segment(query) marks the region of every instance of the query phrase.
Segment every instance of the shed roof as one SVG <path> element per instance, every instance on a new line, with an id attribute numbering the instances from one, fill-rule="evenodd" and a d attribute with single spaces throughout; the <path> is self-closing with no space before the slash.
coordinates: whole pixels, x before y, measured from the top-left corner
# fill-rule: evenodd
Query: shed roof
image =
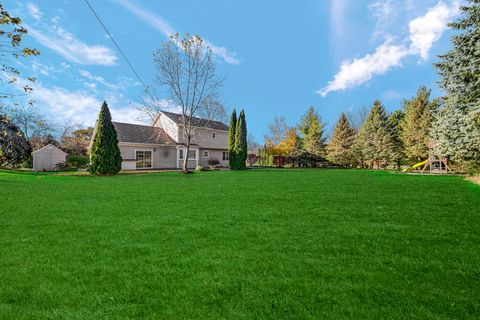
<path id="1" fill-rule="evenodd" d="M 32 155 L 38 153 L 39 151 L 48 150 L 53 150 L 64 154 L 66 155 L 68 154 L 59 148 L 51 144 L 49 144 L 39 149 L 32 152 Z"/>

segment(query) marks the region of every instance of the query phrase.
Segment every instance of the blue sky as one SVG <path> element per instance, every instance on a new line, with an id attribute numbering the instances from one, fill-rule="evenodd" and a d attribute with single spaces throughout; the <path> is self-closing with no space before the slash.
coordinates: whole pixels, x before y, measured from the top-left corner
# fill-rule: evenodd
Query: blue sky
<path id="1" fill-rule="evenodd" d="M 245 108 L 249 130 L 259 142 L 274 114 L 285 116 L 289 125 L 295 125 L 309 106 L 314 105 L 331 131 L 340 113 L 371 105 L 375 99 L 379 98 L 390 111 L 399 108 L 403 98 L 411 97 L 422 83 L 432 88 L 434 96 L 442 95 L 437 85 L 438 77 L 432 65 L 440 54 L 449 49 L 451 32 L 445 25 L 458 15 L 459 2 L 455 0 L 364 0 L 270 1 L 180 1 L 90 0 L 92 4 L 144 81 L 151 84 L 155 74 L 151 54 L 171 32 L 199 34 L 211 44 L 218 66 L 218 73 L 226 77 L 222 99 L 228 110 Z M 37 107 L 60 127 L 65 123 L 73 125 L 93 125 L 101 103 L 105 98 L 111 107 L 114 120 L 133 123 L 138 116 L 136 109 L 143 88 L 84 2 L 79 0 L 52 1 L 44 0 L 20 1 L 10 0 L 3 3 L 4 7 L 22 18 L 29 32 L 25 42 L 43 53 L 38 57 L 21 60 L 25 75 L 32 73 L 38 78 L 33 95 Z"/>

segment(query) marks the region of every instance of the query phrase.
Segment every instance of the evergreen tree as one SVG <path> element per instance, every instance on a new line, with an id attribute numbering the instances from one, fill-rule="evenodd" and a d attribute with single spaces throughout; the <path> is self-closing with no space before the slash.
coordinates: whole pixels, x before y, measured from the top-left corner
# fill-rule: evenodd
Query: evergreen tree
<path id="1" fill-rule="evenodd" d="M 328 153 L 327 158 L 330 162 L 341 165 L 346 167 L 352 164 L 353 160 L 352 147 L 355 140 L 355 129 L 352 128 L 345 114 L 343 112 L 339 119 L 333 132 L 332 138 L 328 146 Z"/>
<path id="2" fill-rule="evenodd" d="M 447 104 L 438 111 L 433 125 L 433 129 L 431 135 L 434 142 L 434 151 L 437 156 L 449 156 L 452 160 L 460 163 L 471 162 L 476 162 L 478 166 L 480 159 L 480 110 L 471 108 L 463 108 L 452 106 Z"/>
<path id="3" fill-rule="evenodd" d="M 393 149 L 392 160 L 396 162 L 398 171 L 400 168 L 401 163 L 405 156 L 404 151 L 404 147 L 403 142 L 401 138 L 402 132 L 401 124 L 404 120 L 405 116 L 404 112 L 401 110 L 396 110 L 389 116 L 388 120 L 392 135 Z"/>
<path id="4" fill-rule="evenodd" d="M 429 148 L 428 148 L 430 139 L 429 135 L 431 127 L 432 113 L 435 107 L 435 103 L 429 102 L 431 90 L 430 90 L 423 86 L 418 91 L 416 97 L 404 101 L 404 118 L 400 125 L 401 125 L 401 139 L 403 143 L 404 151 L 407 161 L 412 164 L 428 157 Z"/>
<path id="5" fill-rule="evenodd" d="M 240 113 L 237 123 L 236 129 L 235 142 L 235 147 L 234 152 L 237 159 L 236 169 L 246 169 L 246 161 L 248 152 L 247 139 L 247 132 L 245 114 L 243 110 Z"/>
<path id="6" fill-rule="evenodd" d="M 306 114 L 302 118 L 298 128 L 302 135 L 302 144 L 304 151 L 308 152 L 308 153 L 322 157 L 325 157 L 326 153 L 326 139 L 324 135 L 324 125 L 321 120 L 320 116 L 311 105 Z"/>
<path id="7" fill-rule="evenodd" d="M 120 171 L 122 160 L 118 144 L 117 134 L 112 122 L 110 112 L 106 102 L 104 102 L 101 108 L 97 122 L 92 147 L 90 151 L 90 172 L 97 175 L 112 175 L 116 174 Z"/>
<path id="8" fill-rule="evenodd" d="M 7 116 L 0 115 L 0 167 L 17 167 L 23 162 L 29 160 L 32 151 L 29 143 L 22 131 L 17 126 L 11 122 Z"/>
<path id="9" fill-rule="evenodd" d="M 461 33 L 452 37 L 452 49 L 444 55 L 439 57 L 443 60 L 435 65 L 442 78 L 440 86 L 448 93 L 436 115 L 431 136 L 435 146 L 435 151 L 438 156 L 447 156 L 456 161 L 462 163 L 467 162 L 480 163 L 479 139 L 480 129 L 480 54 L 479 46 L 480 40 L 480 0 L 467 0 L 467 4 L 461 7 L 462 16 L 456 21 L 448 25 Z"/>
<path id="10" fill-rule="evenodd" d="M 467 0 L 467 5 L 460 7 L 462 15 L 457 21 L 449 24 L 451 28 L 461 32 L 451 38 L 453 48 L 445 54 L 440 56 L 441 62 L 435 64 L 442 79 L 440 85 L 446 92 L 451 105 L 460 107 L 472 104 L 478 104 L 480 100 L 480 52 L 479 48 L 480 38 L 480 0 Z"/>
<path id="11" fill-rule="evenodd" d="M 380 102 L 381 101 L 376 100 L 366 120 L 362 126 L 357 136 L 354 149 L 362 161 L 367 161 L 373 169 L 375 163 L 379 169 L 381 165 L 385 165 L 394 158 L 394 148 L 391 128 L 389 124 L 385 109 Z"/>
<path id="12" fill-rule="evenodd" d="M 229 166 L 232 170 L 237 168 L 237 163 L 236 159 L 237 159 L 235 151 L 235 143 L 236 135 L 237 119 L 236 110 L 234 109 L 231 115 L 229 130 L 228 152 L 229 154 Z"/>

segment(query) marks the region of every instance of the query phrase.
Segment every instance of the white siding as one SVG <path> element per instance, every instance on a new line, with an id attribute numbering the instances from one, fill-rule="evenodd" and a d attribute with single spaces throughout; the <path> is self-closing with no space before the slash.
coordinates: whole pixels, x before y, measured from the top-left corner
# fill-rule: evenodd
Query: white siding
<path id="1" fill-rule="evenodd" d="M 121 152 L 122 159 L 130 160 L 128 161 L 122 161 L 122 169 L 127 170 L 136 170 L 136 165 L 135 161 L 130 161 L 136 159 L 135 150 L 152 150 L 152 169 L 169 169 L 176 168 L 177 151 L 175 146 L 166 146 L 151 144 L 143 144 L 123 143 L 119 143 L 119 147 Z"/>
<path id="2" fill-rule="evenodd" d="M 66 159 L 66 153 L 55 147 L 49 145 L 33 153 L 32 158 L 33 156 L 33 171 L 50 171 L 55 170 L 57 165 L 65 163 Z"/>
<path id="3" fill-rule="evenodd" d="M 177 125 L 169 118 L 163 114 L 159 114 L 157 121 L 153 124 L 161 128 L 169 135 L 171 139 L 177 142 L 179 141 L 179 129 Z"/>

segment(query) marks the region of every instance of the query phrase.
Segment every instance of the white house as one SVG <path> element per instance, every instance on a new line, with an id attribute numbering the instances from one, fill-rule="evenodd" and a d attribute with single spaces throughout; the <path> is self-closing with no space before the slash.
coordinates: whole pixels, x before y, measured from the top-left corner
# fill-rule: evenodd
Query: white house
<path id="1" fill-rule="evenodd" d="M 157 113 L 152 125 L 143 125 L 113 122 L 118 138 L 122 159 L 122 170 L 165 169 L 181 168 L 186 154 L 185 140 L 183 136 L 182 115 L 165 111 Z M 221 122 L 197 118 L 192 118 L 194 134 L 190 146 L 188 157 L 188 168 L 194 168 L 198 165 L 207 166 L 208 159 L 218 159 L 221 166 L 228 167 L 228 126 Z"/>

